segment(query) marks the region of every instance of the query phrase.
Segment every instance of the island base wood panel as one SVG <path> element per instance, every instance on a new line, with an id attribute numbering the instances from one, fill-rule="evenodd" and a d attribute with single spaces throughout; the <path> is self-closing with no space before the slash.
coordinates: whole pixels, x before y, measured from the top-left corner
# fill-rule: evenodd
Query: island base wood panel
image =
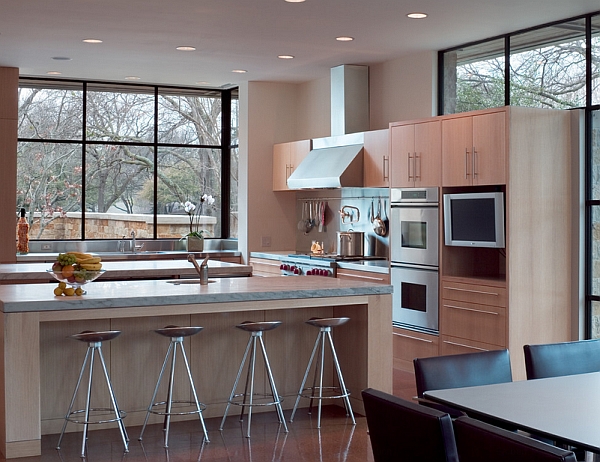
<path id="1" fill-rule="evenodd" d="M 333 330 L 334 338 L 345 380 L 352 393 L 351 399 L 357 413 L 364 413 L 359 392 L 368 386 L 392 392 L 391 294 L 226 303 L 14 313 L 3 313 L 4 330 L 3 355 L 5 363 L 3 379 L 3 404 L 5 412 L 2 451 L 6 458 L 40 455 L 40 434 L 59 433 L 84 356 L 87 345 L 65 337 L 85 329 L 117 329 L 124 333 L 102 347 L 120 407 L 128 413 L 125 422 L 127 427 L 141 425 L 169 342 L 151 330 L 170 324 L 201 325 L 206 329 L 186 340 L 186 348 L 200 400 L 208 405 L 204 415 L 210 417 L 222 415 L 229 394 L 249 335 L 233 326 L 246 320 L 283 320 L 283 325 L 265 334 L 265 341 L 279 393 L 285 397 L 284 408 L 291 409 L 319 329 L 304 323 L 312 316 L 350 316 L 350 322 Z M 175 387 L 183 393 L 181 400 L 189 396 L 187 384 L 182 370 L 178 370 Z M 99 407 L 104 399 L 101 381 L 95 391 Z M 81 431 L 81 426 L 69 422 L 67 431 Z M 266 379 L 258 381 L 258 389 L 267 390 Z M 333 368 L 328 363 L 328 380 L 333 381 Z M 106 424 L 105 428 L 116 428 L 115 424 Z M 151 422 L 160 420 L 156 415 Z"/>

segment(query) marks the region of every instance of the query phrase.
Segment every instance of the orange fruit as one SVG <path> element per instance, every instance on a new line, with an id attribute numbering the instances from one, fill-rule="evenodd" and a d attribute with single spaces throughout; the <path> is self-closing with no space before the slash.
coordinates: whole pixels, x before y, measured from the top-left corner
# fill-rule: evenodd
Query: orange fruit
<path id="1" fill-rule="evenodd" d="M 67 265 L 62 267 L 62 272 L 63 278 L 67 279 L 68 278 L 73 276 L 74 270 L 74 266 L 72 265 Z"/>

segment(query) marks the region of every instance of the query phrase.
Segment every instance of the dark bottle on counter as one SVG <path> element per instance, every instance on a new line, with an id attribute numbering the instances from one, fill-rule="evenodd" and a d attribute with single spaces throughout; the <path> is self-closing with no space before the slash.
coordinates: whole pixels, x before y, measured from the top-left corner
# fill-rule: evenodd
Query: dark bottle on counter
<path id="1" fill-rule="evenodd" d="M 29 251 L 29 234 L 28 236 L 29 229 L 29 225 L 25 216 L 25 209 L 21 207 L 20 212 L 20 217 L 17 223 L 17 254 L 27 254 Z"/>

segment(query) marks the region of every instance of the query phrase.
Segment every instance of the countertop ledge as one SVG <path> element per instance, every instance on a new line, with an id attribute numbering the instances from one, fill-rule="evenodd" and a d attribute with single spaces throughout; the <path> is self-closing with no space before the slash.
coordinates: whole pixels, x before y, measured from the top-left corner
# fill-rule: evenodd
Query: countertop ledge
<path id="1" fill-rule="evenodd" d="M 53 295 L 54 284 L 0 285 L 0 305 L 3 313 L 33 312 L 150 306 L 200 304 L 255 301 L 282 300 L 290 299 L 379 295 L 392 293 L 392 286 L 374 283 L 349 281 L 330 278 L 322 278 L 317 281 L 313 278 L 273 278 L 240 277 L 236 278 L 217 279 L 207 285 L 191 284 L 174 285 L 164 280 L 108 282 L 97 281 L 84 286 L 87 292 L 84 296 L 58 297 Z"/>

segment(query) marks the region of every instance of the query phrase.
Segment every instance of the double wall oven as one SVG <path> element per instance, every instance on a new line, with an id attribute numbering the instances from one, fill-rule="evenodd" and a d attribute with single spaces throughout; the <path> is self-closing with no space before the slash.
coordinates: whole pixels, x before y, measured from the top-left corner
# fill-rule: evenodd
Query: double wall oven
<path id="1" fill-rule="evenodd" d="M 406 189 L 391 189 L 390 200 L 391 205 L 390 224 L 390 238 L 391 282 L 394 287 L 393 300 L 393 321 L 395 326 L 407 328 L 429 333 L 438 333 L 439 247 L 439 188 L 408 188 Z"/>

